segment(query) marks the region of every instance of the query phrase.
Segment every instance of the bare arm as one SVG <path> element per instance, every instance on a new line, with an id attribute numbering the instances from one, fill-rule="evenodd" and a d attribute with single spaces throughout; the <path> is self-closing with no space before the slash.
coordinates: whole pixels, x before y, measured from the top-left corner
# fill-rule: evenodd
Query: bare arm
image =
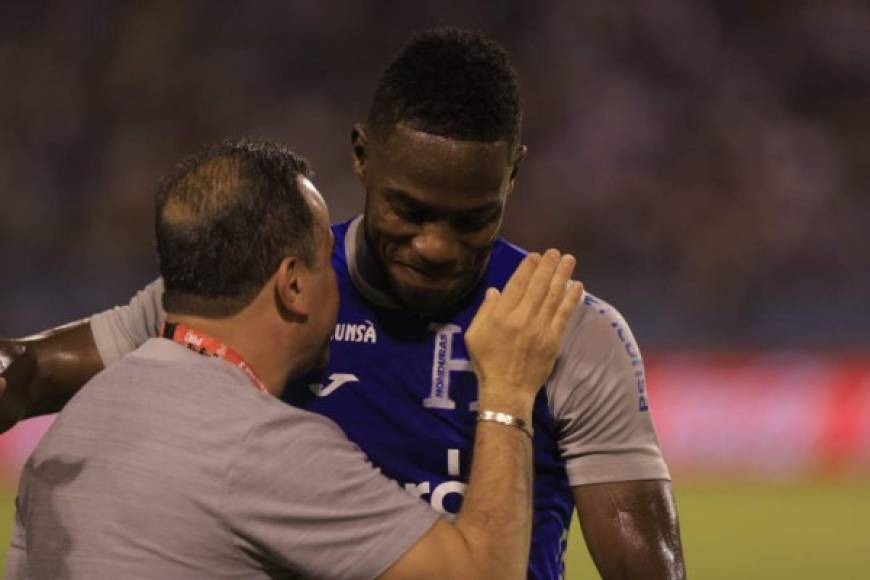
<path id="1" fill-rule="evenodd" d="M 596 567 L 604 580 L 631 579 L 685 579 L 685 569 L 677 513 L 670 482 L 662 480 L 649 480 L 583 485 L 572 488 L 585 541 Z"/>
<path id="2" fill-rule="evenodd" d="M 462 507 L 454 525 L 441 520 L 381 577 L 390 580 L 413 578 L 465 578 L 518 579 L 526 577 L 530 545 L 532 510 L 532 439 L 519 428 L 481 421 L 477 429 L 469 484 Z M 550 251 L 542 258 L 531 256 L 525 260 L 501 294 L 491 289 L 465 337 L 479 382 L 479 409 L 504 412 L 525 420 L 530 426 L 535 394 L 552 368 L 567 321 L 579 301 L 582 290 L 579 284 L 566 286 L 575 265 L 573 257 L 560 258 L 558 252 Z"/>
<path id="3" fill-rule="evenodd" d="M 470 484 L 460 513 L 454 525 L 442 518 L 403 556 L 380 577 L 385 580 L 460 578 L 473 578 L 498 580 L 525 578 L 529 551 L 529 531 L 531 524 L 531 466 L 532 448 L 530 438 L 518 429 L 496 424 L 480 423 L 477 430 Z"/>
<path id="4" fill-rule="evenodd" d="M 154 336 L 165 315 L 161 307 L 163 284 L 159 278 L 132 297 L 128 305 L 96 314 L 89 319 L 78 321 L 35 335 L 21 339 L 0 341 L 0 433 L 9 429 L 20 419 L 58 411 L 92 377 L 108 365 L 140 346 L 150 337 Z M 103 337 L 102 342 L 95 341 L 95 335 Z"/>
<path id="5" fill-rule="evenodd" d="M 663 578 L 681 578 L 685 576 L 677 515 L 669 482 L 670 476 L 659 446 L 653 423 L 640 350 L 627 322 L 617 310 L 596 296 L 587 294 L 583 308 L 579 309 L 548 387 L 553 413 L 560 427 L 559 443 L 586 543 L 600 574 L 605 580 Z"/>
<path id="6" fill-rule="evenodd" d="M 94 342 L 88 321 L 83 320 L 25 338 L 12 340 L 0 340 L 0 354 L 4 355 L 9 364 L 0 378 L 2 393 L 0 397 L 0 432 L 8 430 L 21 419 L 59 411 L 84 383 L 104 367 Z"/>

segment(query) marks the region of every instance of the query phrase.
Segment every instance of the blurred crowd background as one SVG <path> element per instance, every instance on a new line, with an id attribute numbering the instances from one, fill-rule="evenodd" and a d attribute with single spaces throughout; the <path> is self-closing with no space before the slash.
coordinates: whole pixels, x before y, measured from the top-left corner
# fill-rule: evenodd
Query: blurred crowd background
<path id="1" fill-rule="evenodd" d="M 870 6 L 858 0 L 741 2 L 718 0 L 539 2 L 299 2 L 5 2 L 0 5 L 0 253 L 4 283 L 0 298 L 0 335 L 28 333 L 123 302 L 157 273 L 151 235 L 153 193 L 158 179 L 186 154 L 225 136 L 261 136 L 284 142 L 308 156 L 338 220 L 361 211 L 363 195 L 350 170 L 350 125 L 364 117 L 379 74 L 414 30 L 442 23 L 481 30 L 506 46 L 520 75 L 525 106 L 525 141 L 531 149 L 509 207 L 504 235 L 533 250 L 555 244 L 578 255 L 585 285 L 623 310 L 645 349 L 792 347 L 851 349 L 870 344 Z"/>
<path id="2" fill-rule="evenodd" d="M 464 0 L 224 2 L 200 0 L 137 2 L 0 1 L 0 336 L 29 334 L 122 303 L 158 274 L 152 239 L 153 196 L 158 180 L 186 155 L 228 136 L 265 137 L 285 143 L 309 157 L 336 221 L 348 219 L 362 210 L 363 192 L 350 171 L 350 126 L 364 118 L 379 75 L 414 30 L 445 24 L 480 30 L 505 45 L 520 76 L 525 108 L 524 140 L 530 150 L 507 210 L 505 237 L 529 250 L 557 246 L 579 256 L 579 279 L 626 315 L 646 356 L 649 390 L 660 441 L 675 478 L 690 573 L 698 578 L 861 578 L 870 567 L 865 521 L 870 520 L 870 132 L 870 3 L 857 0 L 622 0 L 469 2 Z M 24 422 L 0 440 L 0 563 L 17 470 L 52 419 Z M 570 544 L 568 579 L 592 569 L 577 539 Z M 714 483 L 692 484 L 695 475 Z"/>

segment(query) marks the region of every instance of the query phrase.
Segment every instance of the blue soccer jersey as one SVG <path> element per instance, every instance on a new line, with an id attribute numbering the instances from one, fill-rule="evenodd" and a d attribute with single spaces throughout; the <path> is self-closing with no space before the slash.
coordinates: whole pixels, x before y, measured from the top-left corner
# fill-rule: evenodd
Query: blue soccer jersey
<path id="1" fill-rule="evenodd" d="M 424 319 L 390 304 L 391 299 L 367 283 L 356 264 L 356 236 L 362 235 L 361 218 L 333 226 L 336 243 L 333 258 L 341 300 L 328 368 L 287 387 L 284 400 L 333 419 L 383 473 L 448 517 L 459 510 L 468 479 L 475 428 L 477 387 L 462 337 L 489 287 L 502 288 L 526 253 L 503 240 L 496 241 L 487 269 L 477 289 L 444 319 Z M 630 330 L 618 312 L 605 302 L 587 293 L 571 318 L 553 372 L 537 398 L 534 410 L 534 509 L 529 578 L 556 579 L 564 575 L 563 559 L 573 504 L 572 487 L 605 482 L 669 478 L 650 418 L 642 360 Z M 161 307 L 162 282 L 157 280 L 133 298 L 128 307 L 111 309 L 91 318 L 91 329 L 103 362 L 108 365 L 154 336 L 165 315 Z"/>
<path id="2" fill-rule="evenodd" d="M 468 479 L 476 418 L 477 385 L 463 337 L 489 286 L 502 289 L 526 253 L 502 240 L 497 241 L 483 279 L 476 290 L 448 317 L 428 320 L 405 311 L 378 305 L 374 288 L 366 295 L 364 281 L 351 275 L 355 246 L 347 231 L 361 235 L 358 221 L 333 226 L 336 250 L 332 256 L 341 298 L 337 324 L 330 344 L 331 356 L 327 369 L 285 390 L 287 401 L 335 420 L 385 475 L 399 482 L 405 489 L 449 516 L 458 512 Z M 563 573 L 563 557 L 574 502 L 559 443 L 559 429 L 548 404 L 547 393 L 543 388 L 534 406 L 534 511 L 529 578 L 560 578 Z"/>

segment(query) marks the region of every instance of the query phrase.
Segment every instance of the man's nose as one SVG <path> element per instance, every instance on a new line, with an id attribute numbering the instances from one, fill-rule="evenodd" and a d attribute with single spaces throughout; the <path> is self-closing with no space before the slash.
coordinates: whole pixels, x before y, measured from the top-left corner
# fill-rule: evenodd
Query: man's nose
<path id="1" fill-rule="evenodd" d="M 412 238 L 412 248 L 420 258 L 431 265 L 450 266 L 459 260 L 461 252 L 461 246 L 454 233 L 448 224 L 441 222 L 430 222 L 423 225 L 422 229 Z"/>

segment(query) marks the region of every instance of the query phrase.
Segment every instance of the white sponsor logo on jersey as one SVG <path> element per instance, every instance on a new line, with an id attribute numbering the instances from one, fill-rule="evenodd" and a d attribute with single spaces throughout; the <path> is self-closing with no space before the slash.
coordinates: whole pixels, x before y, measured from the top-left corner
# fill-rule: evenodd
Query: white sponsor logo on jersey
<path id="1" fill-rule="evenodd" d="M 348 323 L 337 323 L 332 337 L 332 341 L 341 342 L 369 343 L 374 344 L 377 342 L 377 334 L 373 323 L 369 319 L 360 324 Z"/>
<path id="2" fill-rule="evenodd" d="M 347 383 L 360 381 L 354 374 L 344 373 L 333 373 L 328 377 L 330 382 L 326 385 L 319 383 L 313 383 L 309 385 L 309 389 L 316 395 L 320 397 L 324 397 L 329 395 L 340 387 Z"/>

